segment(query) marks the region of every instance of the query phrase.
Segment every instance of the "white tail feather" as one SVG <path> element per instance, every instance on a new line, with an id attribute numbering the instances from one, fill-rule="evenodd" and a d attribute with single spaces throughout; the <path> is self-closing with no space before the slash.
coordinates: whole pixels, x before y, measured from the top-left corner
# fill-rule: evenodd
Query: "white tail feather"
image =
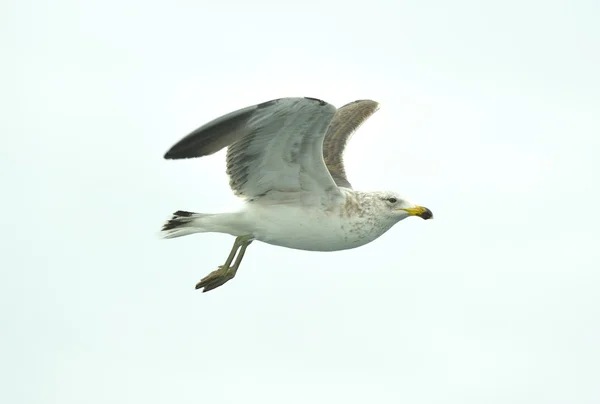
<path id="1" fill-rule="evenodd" d="M 176 211 L 172 216 L 163 226 L 161 232 L 161 236 L 166 239 L 175 238 L 196 233 L 208 231 L 203 229 L 201 223 L 202 218 L 212 215 L 208 214 L 204 214 L 184 211 Z"/>

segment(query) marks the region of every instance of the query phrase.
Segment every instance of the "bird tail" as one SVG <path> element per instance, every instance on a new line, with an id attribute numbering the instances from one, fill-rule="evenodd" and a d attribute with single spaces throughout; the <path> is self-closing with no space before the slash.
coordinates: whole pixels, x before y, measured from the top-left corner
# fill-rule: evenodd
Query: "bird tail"
<path id="1" fill-rule="evenodd" d="M 171 218 L 165 222 L 161 230 L 161 234 L 163 238 L 174 238 L 196 233 L 209 231 L 201 226 L 202 219 L 208 216 L 213 216 L 210 214 L 205 214 L 179 210 L 173 213 Z"/>

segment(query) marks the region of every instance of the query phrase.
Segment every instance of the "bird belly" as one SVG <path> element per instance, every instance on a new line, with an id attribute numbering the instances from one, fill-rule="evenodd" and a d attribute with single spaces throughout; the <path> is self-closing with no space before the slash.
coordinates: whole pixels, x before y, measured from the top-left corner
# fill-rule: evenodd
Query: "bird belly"
<path id="1" fill-rule="evenodd" d="M 252 223 L 253 229 L 252 233 L 255 239 L 269 244 L 295 249 L 313 251 L 335 251 L 355 248 L 368 243 L 380 235 L 373 233 L 373 228 L 366 223 L 341 217 L 338 212 L 325 212 L 318 209 L 308 210 L 295 207 L 275 206 L 270 206 L 266 209 L 264 208 L 250 209 L 245 212 L 248 221 Z"/>

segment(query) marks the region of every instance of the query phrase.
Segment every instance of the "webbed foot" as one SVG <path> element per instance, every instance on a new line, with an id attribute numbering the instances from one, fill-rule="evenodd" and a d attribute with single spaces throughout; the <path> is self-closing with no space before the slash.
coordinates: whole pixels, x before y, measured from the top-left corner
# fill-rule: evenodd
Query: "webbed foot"
<path id="1" fill-rule="evenodd" d="M 224 284 L 230 280 L 235 276 L 235 272 L 231 272 L 228 267 L 223 266 L 220 265 L 218 269 L 212 272 L 195 285 L 195 289 L 199 289 L 203 288 L 202 292 L 204 293 L 214 289 Z"/>

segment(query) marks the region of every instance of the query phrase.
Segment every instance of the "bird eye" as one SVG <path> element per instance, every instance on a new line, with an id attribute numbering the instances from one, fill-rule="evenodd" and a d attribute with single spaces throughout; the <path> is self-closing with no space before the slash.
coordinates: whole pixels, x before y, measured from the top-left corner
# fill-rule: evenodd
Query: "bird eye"
<path id="1" fill-rule="evenodd" d="M 387 199 L 388 201 L 388 202 L 392 203 L 392 204 L 397 202 L 397 199 L 393 197 Z"/>

